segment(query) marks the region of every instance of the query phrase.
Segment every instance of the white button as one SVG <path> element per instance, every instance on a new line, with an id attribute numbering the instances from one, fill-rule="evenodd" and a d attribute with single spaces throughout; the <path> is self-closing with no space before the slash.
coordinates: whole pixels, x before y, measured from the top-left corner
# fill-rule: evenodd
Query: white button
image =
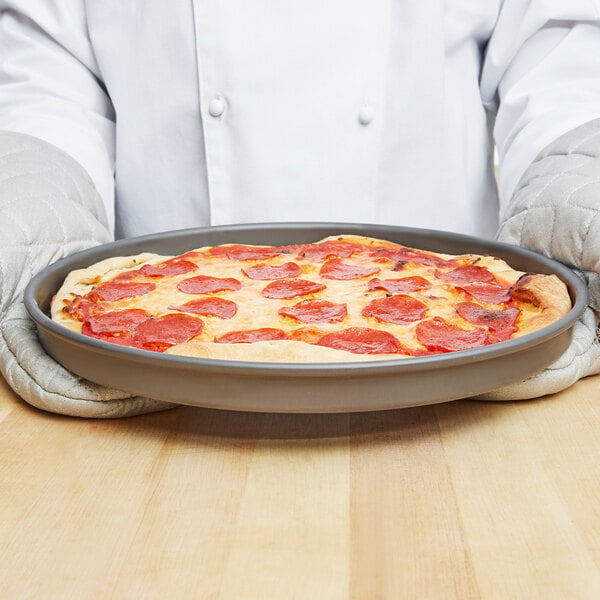
<path id="1" fill-rule="evenodd" d="M 373 120 L 374 116 L 374 111 L 373 107 L 369 105 L 364 105 L 359 111 L 358 115 L 358 119 L 359 123 L 363 125 L 367 125 Z"/>
<path id="2" fill-rule="evenodd" d="M 225 104 L 223 100 L 219 98 L 213 98 L 208 105 L 208 111 L 210 115 L 214 117 L 218 117 L 222 115 L 225 109 Z"/>

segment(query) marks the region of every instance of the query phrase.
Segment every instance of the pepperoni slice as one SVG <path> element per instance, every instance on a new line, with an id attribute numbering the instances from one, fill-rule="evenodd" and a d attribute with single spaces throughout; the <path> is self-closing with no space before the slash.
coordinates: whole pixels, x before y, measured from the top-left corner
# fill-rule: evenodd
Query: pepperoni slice
<path id="1" fill-rule="evenodd" d="M 160 317 L 152 317 L 140 324 L 135 330 L 131 339 L 132 345 L 144 349 L 161 352 L 176 344 L 186 342 L 201 332 L 204 323 L 199 319 L 186 314 L 168 314 Z"/>
<path id="2" fill-rule="evenodd" d="M 297 250 L 297 254 L 300 258 L 304 258 L 317 261 L 323 260 L 328 257 L 349 258 L 353 253 L 361 251 L 364 248 L 358 244 L 342 240 L 332 240 L 329 241 L 311 244 L 307 244 L 300 246 Z"/>
<path id="3" fill-rule="evenodd" d="M 233 278 L 220 278 L 209 276 L 200 275 L 191 278 L 182 280 L 177 284 L 177 288 L 181 291 L 187 294 L 206 294 L 221 291 L 235 291 L 241 289 L 241 283 L 237 280 Z"/>
<path id="4" fill-rule="evenodd" d="M 489 336 L 486 328 L 478 328 L 468 331 L 451 324 L 439 317 L 435 317 L 432 319 L 420 322 L 416 328 L 416 333 L 418 341 L 430 350 L 438 352 L 450 352 L 464 350 L 483 346 L 488 343 Z"/>
<path id="5" fill-rule="evenodd" d="M 122 299 L 140 296 L 148 293 L 152 291 L 156 288 L 155 284 L 150 283 L 115 281 L 109 281 L 94 288 L 87 296 L 92 300 L 116 301 Z"/>
<path id="6" fill-rule="evenodd" d="M 270 280 L 281 279 L 291 277 L 296 277 L 302 273 L 300 266 L 292 262 L 288 262 L 281 265 L 272 265 L 260 264 L 242 269 L 244 274 L 251 279 L 256 280 Z"/>
<path id="7" fill-rule="evenodd" d="M 209 316 L 215 316 L 224 319 L 231 319 L 237 312 L 237 304 L 230 300 L 217 297 L 207 297 L 204 298 L 192 300 L 182 305 L 168 307 L 172 310 L 177 310 L 181 312 Z"/>
<path id="8" fill-rule="evenodd" d="M 345 304 L 335 304 L 325 300 L 305 300 L 289 307 L 284 307 L 279 310 L 279 314 L 290 317 L 298 321 L 308 323 L 330 323 L 342 321 L 347 315 L 347 308 Z"/>
<path id="9" fill-rule="evenodd" d="M 411 296 L 403 295 L 389 296 L 391 297 L 378 298 L 370 302 L 362 311 L 362 316 L 373 317 L 384 322 L 404 325 L 421 319 L 427 310 L 426 305 Z"/>
<path id="10" fill-rule="evenodd" d="M 90 315 L 95 314 L 101 310 L 101 305 L 87 298 L 79 296 L 77 296 L 71 301 L 66 300 L 67 305 L 62 308 L 62 311 L 70 315 L 79 321 L 85 321 Z"/>
<path id="11" fill-rule="evenodd" d="M 89 316 L 82 326 L 82 333 L 89 336 L 117 343 L 127 343 L 136 327 L 149 318 L 148 314 L 144 310 L 138 309 L 129 309 L 120 311 L 112 311 L 101 314 Z"/>
<path id="12" fill-rule="evenodd" d="M 274 299 L 285 299 L 315 293 L 325 289 L 326 286 L 317 282 L 299 279 L 281 279 L 268 284 L 262 291 L 262 295 L 267 298 Z"/>
<path id="13" fill-rule="evenodd" d="M 259 328 L 261 329 L 236 331 L 229 332 L 214 339 L 214 341 L 218 343 L 250 343 L 263 341 L 280 340 L 286 339 L 287 336 L 283 330 L 274 328 Z"/>
<path id="14" fill-rule="evenodd" d="M 156 277 L 174 276 L 190 272 L 197 269 L 197 264 L 184 260 L 170 260 L 153 265 L 145 265 L 138 270 L 138 273 L 145 276 Z"/>
<path id="15" fill-rule="evenodd" d="M 436 277 L 454 283 L 458 289 L 463 290 L 477 300 L 491 304 L 499 304 L 508 302 L 511 298 L 510 286 L 504 285 L 496 279 L 494 275 L 487 268 L 474 265 L 465 265 L 457 268 L 449 272 L 436 272 Z"/>
<path id="16" fill-rule="evenodd" d="M 402 270 L 406 263 L 422 264 L 430 266 L 447 267 L 458 264 L 452 260 L 447 260 L 427 253 L 423 251 L 401 246 L 388 248 L 384 247 L 376 248 L 371 252 L 371 256 L 381 258 L 385 258 L 393 262 L 397 263 L 394 270 Z"/>
<path id="17" fill-rule="evenodd" d="M 418 276 L 413 276 L 404 278 L 383 280 L 378 278 L 375 278 L 369 281 L 368 286 L 369 290 L 383 289 L 392 294 L 404 294 L 420 290 L 432 288 L 431 283 L 425 278 Z"/>
<path id="18" fill-rule="evenodd" d="M 509 302 L 512 299 L 510 286 L 503 286 L 499 284 L 478 282 L 467 284 L 456 287 L 464 291 L 477 300 L 490 304 L 501 304 Z"/>
<path id="19" fill-rule="evenodd" d="M 357 279 L 378 273 L 381 270 L 377 267 L 362 267 L 345 263 L 344 263 L 338 258 L 329 259 L 320 269 L 320 275 L 324 278 L 338 280 L 350 280 Z"/>
<path id="20" fill-rule="evenodd" d="M 461 266 L 449 272 L 436 272 L 435 277 L 458 284 L 487 283 L 497 282 L 494 276 L 487 268 L 474 265 L 468 265 L 464 266 Z"/>
<path id="21" fill-rule="evenodd" d="M 209 249 L 209 253 L 212 255 L 219 256 L 226 255 L 229 259 L 238 261 L 268 259 L 282 253 L 278 247 L 258 246 L 251 246 L 247 245 L 233 244 L 234 245 L 220 246 Z"/>
<path id="22" fill-rule="evenodd" d="M 512 307 L 501 310 L 494 310 L 484 308 L 475 303 L 467 302 L 456 305 L 456 311 L 461 317 L 473 324 L 487 327 L 490 332 L 490 343 L 508 340 L 513 333 L 517 330 L 516 321 L 521 312 L 518 308 Z"/>
<path id="23" fill-rule="evenodd" d="M 325 335 L 319 340 L 318 345 L 346 351 L 358 354 L 376 354 L 401 353 L 403 349 L 402 345 L 398 339 L 390 333 L 383 331 L 365 327 L 352 327 L 338 332 L 330 333 Z"/>

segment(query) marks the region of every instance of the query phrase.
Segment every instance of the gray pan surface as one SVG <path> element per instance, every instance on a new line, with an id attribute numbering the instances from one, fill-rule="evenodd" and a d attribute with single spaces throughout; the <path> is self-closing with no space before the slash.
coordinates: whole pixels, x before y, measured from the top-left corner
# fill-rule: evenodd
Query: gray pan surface
<path id="1" fill-rule="evenodd" d="M 26 289 L 25 302 L 28 312 L 36 324 L 41 342 L 50 355 L 69 370 L 94 382 L 136 394 L 181 404 L 232 410 L 304 413 L 349 412 L 391 409 L 437 403 L 473 396 L 525 378 L 545 368 L 562 354 L 570 343 L 573 325 L 587 305 L 587 290 L 583 281 L 564 265 L 530 251 L 500 243 L 452 233 L 401 227 L 335 223 L 276 223 L 210 227 L 169 232 L 114 242 L 75 254 L 52 265 L 35 277 Z M 175 255 L 201 246 L 231 243 L 278 245 L 312 242 L 327 236 L 344 233 L 382 238 L 408 246 L 449 254 L 475 253 L 493 255 L 504 259 L 516 270 L 558 275 L 566 284 L 574 304 L 570 313 L 546 328 L 516 339 L 475 349 L 432 356 L 352 363 L 319 363 L 301 364 L 244 362 L 180 357 L 120 346 L 75 333 L 52 321 L 48 316 L 51 299 L 69 272 L 113 256 L 125 256 L 148 251 L 160 254 Z"/>

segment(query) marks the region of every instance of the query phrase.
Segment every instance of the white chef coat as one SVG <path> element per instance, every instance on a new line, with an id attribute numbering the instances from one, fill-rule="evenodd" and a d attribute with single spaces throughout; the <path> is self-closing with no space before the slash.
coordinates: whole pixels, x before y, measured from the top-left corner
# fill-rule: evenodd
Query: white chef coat
<path id="1" fill-rule="evenodd" d="M 273 0 L 0 0 L 0 128 L 36 135 L 67 151 L 87 169 L 102 197 L 117 237 L 210 224 L 276 221 L 345 221 L 415 226 L 492 236 L 497 226 L 498 200 L 492 158 L 495 140 L 500 163 L 500 200 L 506 201 L 537 152 L 561 134 L 600 115 L 600 0 L 350 0 L 286 2 Z"/>

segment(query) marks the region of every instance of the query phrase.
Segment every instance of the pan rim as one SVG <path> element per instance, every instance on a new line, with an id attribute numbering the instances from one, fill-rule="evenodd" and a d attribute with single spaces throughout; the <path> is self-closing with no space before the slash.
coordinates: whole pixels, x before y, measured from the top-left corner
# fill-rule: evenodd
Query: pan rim
<path id="1" fill-rule="evenodd" d="M 124 239 L 86 249 L 61 259 L 50 265 L 32 278 L 24 293 L 24 300 L 27 311 L 36 325 L 68 341 L 97 352 L 110 354 L 137 363 L 206 370 L 244 375 L 311 377 L 344 376 L 401 372 L 425 371 L 487 360 L 526 350 L 561 334 L 575 323 L 587 306 L 587 286 L 574 270 L 553 259 L 527 249 L 497 241 L 446 231 L 376 224 L 331 222 L 252 223 L 189 228 Z M 571 310 L 557 321 L 539 330 L 514 339 L 474 349 L 419 357 L 351 362 L 299 363 L 240 361 L 168 355 L 104 342 L 70 330 L 53 321 L 38 304 L 40 287 L 57 274 L 81 267 L 73 266 L 82 261 L 96 262 L 99 254 L 116 256 L 119 251 L 130 246 L 190 237 L 203 237 L 222 233 L 231 235 L 268 230 L 275 232 L 292 231 L 297 232 L 327 230 L 336 229 L 340 232 L 374 236 L 380 234 L 383 239 L 390 235 L 398 235 L 430 237 L 438 241 L 451 241 L 456 244 L 479 246 L 489 249 L 490 254 L 507 254 L 537 263 L 549 272 L 556 274 L 569 288 L 573 302 Z"/>

